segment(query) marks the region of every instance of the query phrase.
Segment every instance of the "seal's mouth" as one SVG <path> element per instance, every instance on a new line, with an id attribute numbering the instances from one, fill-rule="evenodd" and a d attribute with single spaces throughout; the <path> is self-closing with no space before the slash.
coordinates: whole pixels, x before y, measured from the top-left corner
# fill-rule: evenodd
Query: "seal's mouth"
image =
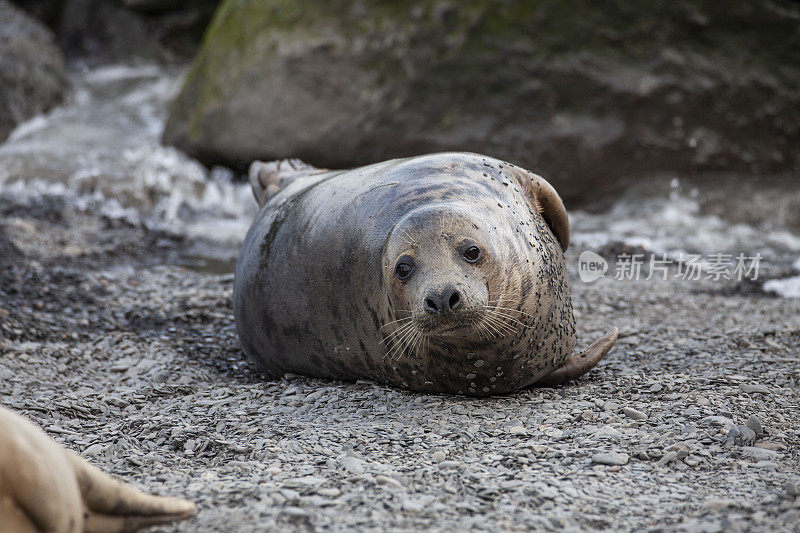
<path id="1" fill-rule="evenodd" d="M 471 311 L 465 310 L 454 315 L 439 317 L 424 316 L 419 318 L 417 322 L 419 329 L 426 335 L 432 338 L 449 339 L 472 337 L 477 335 L 476 325 L 480 323 L 483 317 L 483 313 L 478 310 Z"/>
<path id="2" fill-rule="evenodd" d="M 528 314 L 517 309 L 485 305 L 481 307 L 463 311 L 453 315 L 436 317 L 420 317 L 417 322 L 419 328 L 427 337 L 445 339 L 452 341 L 457 339 L 482 340 L 500 339 L 517 334 L 521 328 L 528 326 L 519 319 L 523 319 Z"/>

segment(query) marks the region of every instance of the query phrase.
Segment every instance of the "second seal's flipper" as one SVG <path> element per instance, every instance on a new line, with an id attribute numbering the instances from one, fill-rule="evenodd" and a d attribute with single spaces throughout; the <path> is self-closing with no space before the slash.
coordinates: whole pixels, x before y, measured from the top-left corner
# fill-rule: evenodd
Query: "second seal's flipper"
<path id="1" fill-rule="evenodd" d="M 256 161 L 252 162 L 249 168 L 249 180 L 256 200 L 260 207 L 264 205 L 267 201 L 295 178 L 312 173 L 325 171 L 309 165 L 298 159 L 286 159 L 268 162 Z"/>
<path id="2" fill-rule="evenodd" d="M 150 526 L 187 518 L 195 514 L 196 508 L 194 504 L 183 499 L 157 496 L 144 493 L 120 481 L 113 479 L 72 452 L 66 452 L 76 477 L 85 508 L 85 518 L 84 531 L 89 532 L 95 531 L 112 532 L 133 531 Z"/>
<path id="3" fill-rule="evenodd" d="M 608 353 L 615 343 L 618 337 L 619 329 L 615 327 L 604 336 L 596 340 L 585 350 L 572 356 L 561 366 L 535 383 L 534 386 L 541 387 L 549 387 L 556 386 L 577 378 L 583 375 L 589 371 Z"/>
<path id="4" fill-rule="evenodd" d="M 105 474 L 74 453 L 63 448 L 27 419 L 0 406 L 0 533 L 24 533 L 36 531 L 103 533 L 128 531 L 189 517 L 196 512 L 195 504 L 184 500 L 148 495 Z"/>

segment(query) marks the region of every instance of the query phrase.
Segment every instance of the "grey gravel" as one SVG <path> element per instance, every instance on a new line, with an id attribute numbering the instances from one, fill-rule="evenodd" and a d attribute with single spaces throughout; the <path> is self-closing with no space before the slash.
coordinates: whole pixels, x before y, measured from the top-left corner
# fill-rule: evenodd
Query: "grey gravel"
<path id="1" fill-rule="evenodd" d="M 0 402 L 26 415 L 59 442 L 101 468 L 151 492 L 187 497 L 199 504 L 199 514 L 187 522 L 160 527 L 154 531 L 393 530 L 697 530 L 765 531 L 797 529 L 800 369 L 790 355 L 800 353 L 800 302 L 676 281 L 620 282 L 608 278 L 587 286 L 572 278 L 582 346 L 614 324 L 623 330 L 620 340 L 607 359 L 586 377 L 557 389 L 530 389 L 506 397 L 481 399 L 415 394 L 366 382 L 344 383 L 293 376 L 267 381 L 242 354 L 235 333 L 230 303 L 232 275 L 193 271 L 178 265 L 183 239 L 136 226 L 114 225 L 93 214 L 64 208 L 56 215 L 0 198 L 1 206 L 16 217 L 0 219 L 0 231 L 26 255 L 0 270 Z M 769 393 L 750 392 L 756 379 Z M 727 438 L 735 428 L 740 442 Z"/>

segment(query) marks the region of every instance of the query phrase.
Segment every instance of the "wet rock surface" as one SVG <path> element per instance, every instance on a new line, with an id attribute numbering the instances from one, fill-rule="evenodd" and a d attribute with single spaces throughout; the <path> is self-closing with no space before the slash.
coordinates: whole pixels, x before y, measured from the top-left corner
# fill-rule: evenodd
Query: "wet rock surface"
<path id="1" fill-rule="evenodd" d="M 17 125 L 26 120 L 53 107 L 63 100 L 68 89 L 68 81 L 65 73 L 62 53 L 56 45 L 52 34 L 46 27 L 6 0 L 0 0 L 0 142 L 4 140 Z"/>
<path id="2" fill-rule="evenodd" d="M 569 201 L 635 181 L 646 172 L 672 171 L 684 173 L 719 170 L 764 174 L 794 171 L 798 164 L 800 97 L 795 89 L 800 81 L 800 35 L 797 30 L 800 6 L 790 2 L 720 4 L 712 1 L 584 4 L 565 2 L 408 2 L 391 6 L 370 0 L 309 2 L 242 2 L 231 0 L 221 3 L 165 128 L 165 141 L 206 162 L 247 163 L 253 159 L 300 158 L 319 167 L 341 168 L 434 151 L 465 150 L 490 154 L 544 174 Z"/>
<path id="3" fill-rule="evenodd" d="M 196 272 L 173 264 L 186 241 L 76 207 L 20 206 L 13 197 L 0 197 L 0 248 L 14 251 L 15 261 L 0 257 L 0 402 L 30 418 L 54 438 L 100 467 L 152 492 L 185 496 L 201 507 L 195 519 L 156 531 L 309 529 L 328 527 L 340 529 L 611 529 L 794 530 L 800 518 L 798 492 L 800 377 L 800 300 L 722 294 L 677 281 L 621 282 L 609 278 L 587 285 L 572 279 L 582 345 L 615 324 L 621 328 L 620 340 L 607 359 L 581 381 L 556 389 L 536 389 L 498 398 L 480 399 L 414 394 L 365 382 L 345 383 L 294 377 L 266 382 L 243 355 L 234 331 L 231 303 L 232 275 Z"/>

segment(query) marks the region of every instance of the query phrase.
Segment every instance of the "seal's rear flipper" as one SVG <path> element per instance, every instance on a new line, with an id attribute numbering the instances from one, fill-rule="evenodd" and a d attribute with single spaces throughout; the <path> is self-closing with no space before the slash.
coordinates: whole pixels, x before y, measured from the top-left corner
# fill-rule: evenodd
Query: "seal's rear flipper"
<path id="1" fill-rule="evenodd" d="M 273 196 L 294 179 L 300 176 L 322 171 L 322 170 L 307 164 L 298 159 L 285 159 L 269 162 L 253 161 L 249 168 L 249 180 L 256 200 L 261 207 Z"/>
<path id="2" fill-rule="evenodd" d="M 535 383 L 534 386 L 539 386 L 550 387 L 559 385 L 579 377 L 591 370 L 612 348 L 618 337 L 618 328 L 614 327 L 607 334 L 593 342 L 586 350 L 572 356 L 561 366 Z"/>

